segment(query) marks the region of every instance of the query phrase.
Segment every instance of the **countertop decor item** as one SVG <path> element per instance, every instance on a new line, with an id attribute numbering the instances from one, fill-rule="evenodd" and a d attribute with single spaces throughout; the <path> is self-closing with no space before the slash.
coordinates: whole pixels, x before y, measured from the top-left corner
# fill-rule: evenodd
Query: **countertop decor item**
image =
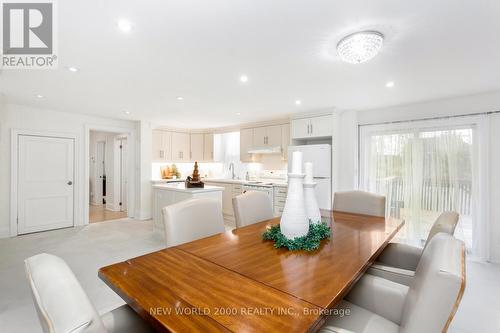
<path id="1" fill-rule="evenodd" d="M 188 188 L 204 188 L 204 184 L 200 179 L 197 162 L 195 160 L 194 168 L 192 176 L 188 176 L 185 182 L 185 187 Z"/>
<path id="2" fill-rule="evenodd" d="M 298 237 L 306 236 L 309 230 L 309 222 L 307 216 L 304 198 L 304 194 L 303 183 L 305 175 L 302 171 L 302 152 L 296 151 L 292 155 L 292 168 L 290 173 L 288 173 L 288 188 L 287 197 L 281 218 L 280 224 L 281 226 L 281 232 L 287 239 L 292 240 Z"/>
<path id="3" fill-rule="evenodd" d="M 289 239 L 282 234 L 280 229 L 280 225 L 276 225 L 272 226 L 263 233 L 263 240 L 270 240 L 274 241 L 274 247 L 277 248 L 285 247 L 291 251 L 298 250 L 313 251 L 319 248 L 322 239 L 328 238 L 329 239 L 331 235 L 331 229 L 326 223 L 323 222 L 319 223 L 311 223 L 307 235 L 299 237 L 293 239 Z"/>
<path id="4" fill-rule="evenodd" d="M 321 215 L 316 196 L 315 188 L 317 184 L 313 180 L 313 164 L 310 162 L 306 162 L 304 165 L 305 171 L 306 177 L 305 175 L 305 180 L 303 184 L 304 190 L 304 197 L 307 217 L 311 223 L 317 223 L 321 222 Z"/>
<path id="5" fill-rule="evenodd" d="M 162 180 L 163 179 L 179 179 L 181 176 L 180 172 L 178 170 L 176 165 L 174 164 L 170 165 L 172 166 L 161 167 L 160 171 Z"/>

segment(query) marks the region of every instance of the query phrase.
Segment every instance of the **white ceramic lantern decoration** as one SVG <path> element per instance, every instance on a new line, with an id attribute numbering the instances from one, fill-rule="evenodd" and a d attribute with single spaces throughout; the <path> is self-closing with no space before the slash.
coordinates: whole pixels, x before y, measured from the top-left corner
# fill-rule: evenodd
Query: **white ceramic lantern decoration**
<path id="1" fill-rule="evenodd" d="M 288 173 L 288 191 L 285 206 L 281 217 L 280 226 L 281 233 L 287 238 L 290 239 L 307 235 L 309 228 L 309 221 L 307 215 L 304 198 L 303 182 L 305 175 L 302 171 L 302 152 L 296 152 L 298 151 L 292 153 L 292 169 L 290 173 Z"/>
<path id="2" fill-rule="evenodd" d="M 316 184 L 313 180 L 313 165 L 311 162 L 307 162 L 304 164 L 305 172 L 305 179 L 303 184 L 304 190 L 304 197 L 306 209 L 307 219 L 312 223 L 321 223 L 321 215 L 319 207 L 317 201 L 315 190 Z"/>

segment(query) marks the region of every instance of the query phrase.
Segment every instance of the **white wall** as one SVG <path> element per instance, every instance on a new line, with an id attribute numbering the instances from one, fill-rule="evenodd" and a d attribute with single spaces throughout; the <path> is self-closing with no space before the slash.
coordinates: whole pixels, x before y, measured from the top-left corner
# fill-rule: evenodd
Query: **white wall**
<path id="1" fill-rule="evenodd" d="M 47 110 L 12 104 L 0 104 L 0 237 L 7 237 L 10 233 L 10 209 L 11 145 L 11 129 L 19 129 L 46 132 L 68 133 L 77 136 L 75 146 L 77 154 L 76 159 L 77 171 L 75 187 L 77 203 L 75 207 L 76 216 L 75 225 L 80 225 L 84 223 L 85 182 L 89 181 L 84 174 L 84 165 L 89 163 L 85 158 L 85 134 L 87 126 L 109 126 L 129 129 L 135 133 L 138 125 L 133 121 L 119 120 L 62 112 Z M 140 189 L 136 187 L 136 211 L 141 209 L 141 202 L 137 200 L 141 196 Z M 141 169 L 140 165 L 136 170 L 136 179 L 140 178 Z M 150 175 L 150 159 L 147 168 Z M 142 141 L 137 140 L 138 147 Z M 150 146 L 152 142 L 146 144 Z M 151 210 L 148 205 L 147 210 Z"/>
<path id="2" fill-rule="evenodd" d="M 140 147 L 139 151 L 136 155 L 136 169 L 140 170 L 140 177 L 136 177 L 136 188 L 140 190 L 140 194 L 137 198 L 139 203 L 139 209 L 136 216 L 140 219 L 148 219 L 152 217 L 152 192 L 151 187 L 152 173 L 151 169 L 152 155 L 152 126 L 150 122 L 144 121 L 140 121 L 138 128 L 139 135 L 136 136 L 137 146 Z"/>
<path id="3" fill-rule="evenodd" d="M 358 125 L 395 121 L 420 119 L 447 116 L 452 116 L 495 111 L 500 111 L 500 92 L 488 93 L 433 101 L 378 109 L 359 111 L 345 111 L 338 114 L 336 127 L 339 132 L 336 136 L 339 149 L 336 157 L 339 161 L 337 173 L 338 177 L 339 189 L 344 190 L 357 188 L 357 137 Z M 490 244 L 492 261 L 500 262 L 500 204 L 500 156 L 500 114 L 490 115 L 490 172 L 489 176 L 490 182 L 490 201 L 491 205 L 490 216 L 490 225 L 491 237 Z"/>

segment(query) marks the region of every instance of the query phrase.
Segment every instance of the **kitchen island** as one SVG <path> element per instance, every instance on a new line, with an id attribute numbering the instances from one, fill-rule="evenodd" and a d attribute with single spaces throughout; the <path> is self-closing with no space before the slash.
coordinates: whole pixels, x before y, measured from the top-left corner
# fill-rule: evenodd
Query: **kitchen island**
<path id="1" fill-rule="evenodd" d="M 205 188 L 186 188 L 184 183 L 169 183 L 165 184 L 152 184 L 153 200 L 153 227 L 155 236 L 164 238 L 164 227 L 162 219 L 162 214 L 161 210 L 166 206 L 182 201 L 195 198 L 212 198 L 218 200 L 222 206 L 222 195 L 224 187 L 205 185 Z"/>

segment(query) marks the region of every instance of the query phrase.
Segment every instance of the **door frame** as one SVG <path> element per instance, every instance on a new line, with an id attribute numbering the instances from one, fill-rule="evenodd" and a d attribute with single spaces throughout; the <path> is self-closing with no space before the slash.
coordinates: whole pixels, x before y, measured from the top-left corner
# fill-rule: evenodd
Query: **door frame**
<path id="1" fill-rule="evenodd" d="M 17 196 L 18 188 L 18 183 L 19 151 L 18 138 L 20 135 L 49 137 L 69 139 L 73 139 L 74 143 L 74 152 L 73 156 L 74 164 L 73 173 L 74 171 L 73 202 L 73 226 L 77 226 L 77 213 L 80 207 L 78 198 L 78 194 L 80 190 L 80 183 L 78 178 L 79 172 L 79 166 L 77 162 L 79 154 L 78 135 L 71 133 L 69 133 L 46 131 L 26 130 L 20 129 L 11 129 L 11 169 L 10 210 L 10 236 L 13 237 L 18 236 L 17 220 L 18 216 L 18 200 Z"/>
<path id="2" fill-rule="evenodd" d="M 136 177 L 135 172 L 135 164 L 136 148 L 137 144 L 135 140 L 135 135 L 136 129 L 132 128 L 94 124 L 86 124 L 84 131 L 84 181 L 83 220 L 83 225 L 89 224 L 90 188 L 89 182 L 90 172 L 90 164 L 88 163 L 90 158 L 90 132 L 95 131 L 122 134 L 127 138 L 128 148 L 127 156 L 128 176 L 128 204 L 127 217 L 134 218 L 135 214 L 135 190 L 136 186 L 135 181 Z"/>

